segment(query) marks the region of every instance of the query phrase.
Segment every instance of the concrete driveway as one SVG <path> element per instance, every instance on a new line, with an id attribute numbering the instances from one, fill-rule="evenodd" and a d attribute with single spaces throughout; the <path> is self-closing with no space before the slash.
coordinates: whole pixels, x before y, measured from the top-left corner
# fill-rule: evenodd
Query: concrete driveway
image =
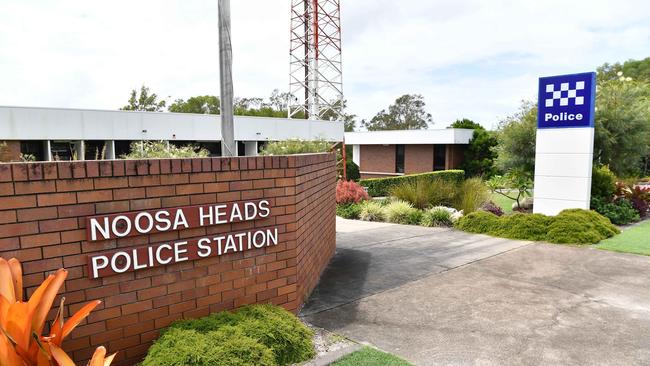
<path id="1" fill-rule="evenodd" d="M 650 257 L 613 253 L 589 248 L 527 243 L 468 234 L 446 229 L 434 229 L 378 223 L 368 223 L 337 219 L 337 253 L 303 311 L 303 316 L 313 324 L 344 335 L 359 342 L 367 342 L 419 365 L 650 365 Z"/>

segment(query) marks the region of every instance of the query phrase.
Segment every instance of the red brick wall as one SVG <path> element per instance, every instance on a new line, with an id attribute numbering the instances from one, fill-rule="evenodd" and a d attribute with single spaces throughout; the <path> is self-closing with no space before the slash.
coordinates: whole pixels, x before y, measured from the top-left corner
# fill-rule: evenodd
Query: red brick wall
<path id="1" fill-rule="evenodd" d="M 372 172 L 395 173 L 395 162 L 396 154 L 395 145 L 360 145 L 360 172 Z M 374 175 L 361 173 L 361 178 L 363 179 L 377 177 Z"/>
<path id="2" fill-rule="evenodd" d="M 458 169 L 462 163 L 464 159 L 464 152 L 466 147 L 463 145 L 447 145 L 446 156 L 446 169 L 449 170 L 454 169 Z"/>
<path id="3" fill-rule="evenodd" d="M 429 172 L 433 170 L 433 145 L 405 145 L 405 174 L 411 174 Z"/>
<path id="4" fill-rule="evenodd" d="M 20 160 L 21 150 L 20 141 L 0 141 L 0 162 L 7 162 L 16 161 Z"/>
<path id="5" fill-rule="evenodd" d="M 63 345 L 78 363 L 84 363 L 96 346 L 105 345 L 109 352 L 119 351 L 117 365 L 132 365 L 144 355 L 161 328 L 180 318 L 195 317 L 256 302 L 271 302 L 296 312 L 318 280 L 319 276 L 335 250 L 335 158 L 332 153 L 283 157 L 258 157 L 80 162 L 0 164 L 0 256 L 4 258 L 16 257 L 22 261 L 25 285 L 30 295 L 48 274 L 63 266 L 70 272 L 61 295 L 66 297 L 66 316 L 75 311 L 89 300 L 99 299 L 104 302 L 75 330 Z M 280 242 L 275 246 L 146 269 L 92 280 L 88 275 L 87 260 L 88 254 L 219 233 L 278 226 Z M 264 219 L 94 242 L 86 242 L 85 221 L 87 216 L 152 209 L 258 199 L 270 201 L 271 215 Z"/>

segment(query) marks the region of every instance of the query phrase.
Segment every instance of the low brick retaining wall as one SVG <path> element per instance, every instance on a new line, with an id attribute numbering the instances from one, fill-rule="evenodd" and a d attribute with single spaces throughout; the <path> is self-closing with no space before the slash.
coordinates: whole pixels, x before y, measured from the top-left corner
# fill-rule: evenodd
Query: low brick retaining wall
<path id="1" fill-rule="evenodd" d="M 24 280 L 29 296 L 51 271 L 64 267 L 70 272 L 62 294 L 66 299 L 66 315 L 74 312 L 89 300 L 99 299 L 104 302 L 71 335 L 63 347 L 80 363 L 88 359 L 96 346 L 105 345 L 109 352 L 119 351 L 116 365 L 130 365 L 140 360 L 161 329 L 180 318 L 197 317 L 247 304 L 272 302 L 296 312 L 310 293 L 335 249 L 335 156 L 331 153 L 296 156 L 33 163 L 0 164 L 0 257 L 16 257 L 23 262 Z M 187 220 L 175 229 L 162 220 L 156 225 L 146 219 L 178 215 L 181 210 Z M 228 212 L 213 222 L 204 215 L 211 208 Z M 232 205 L 257 211 L 253 214 L 233 212 Z M 255 236 L 255 232 L 265 232 L 268 236 Z M 135 217 L 140 224 L 127 223 Z M 91 233 L 92 219 L 96 225 Z"/>

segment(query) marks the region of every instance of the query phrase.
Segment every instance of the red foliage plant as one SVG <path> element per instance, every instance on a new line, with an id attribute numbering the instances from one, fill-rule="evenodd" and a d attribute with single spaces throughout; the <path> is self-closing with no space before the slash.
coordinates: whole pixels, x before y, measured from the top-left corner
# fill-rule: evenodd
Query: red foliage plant
<path id="1" fill-rule="evenodd" d="M 349 181 L 339 180 L 336 187 L 336 200 L 337 204 L 352 203 L 357 203 L 363 200 L 368 200 L 369 196 L 367 192 L 360 185 L 353 181 Z"/>
<path id="2" fill-rule="evenodd" d="M 621 182 L 617 183 L 616 191 L 615 195 L 619 198 L 626 198 L 631 202 L 633 207 L 637 210 L 641 218 L 645 218 L 650 210 L 650 187 L 644 187 L 637 185 L 627 185 Z"/>

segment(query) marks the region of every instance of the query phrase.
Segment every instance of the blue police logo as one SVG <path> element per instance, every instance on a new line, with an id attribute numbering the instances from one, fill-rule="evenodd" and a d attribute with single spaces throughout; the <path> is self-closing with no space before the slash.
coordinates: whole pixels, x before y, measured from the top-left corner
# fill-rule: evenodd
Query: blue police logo
<path id="1" fill-rule="evenodd" d="M 539 78 L 538 124 L 538 128 L 592 127 L 594 126 L 595 72 L 547 77 Z"/>

